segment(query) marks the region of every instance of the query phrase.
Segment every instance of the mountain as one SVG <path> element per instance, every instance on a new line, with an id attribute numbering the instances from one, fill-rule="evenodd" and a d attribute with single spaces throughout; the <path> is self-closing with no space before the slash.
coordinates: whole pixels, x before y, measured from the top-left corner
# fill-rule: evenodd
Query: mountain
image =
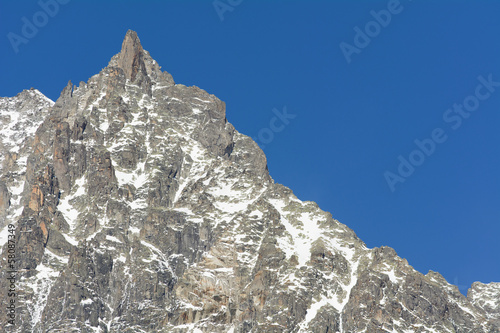
<path id="1" fill-rule="evenodd" d="M 13 98 L 0 98 L 0 219 L 0 244 L 3 245 L 7 239 L 7 228 L 3 228 L 8 221 L 16 221 L 22 212 L 23 206 L 21 200 L 24 193 L 24 184 L 26 173 L 27 160 L 31 152 L 33 143 L 34 135 L 37 129 L 49 112 L 50 108 L 54 103 L 37 90 L 33 89 L 23 91 Z"/>
<path id="2" fill-rule="evenodd" d="M 177 84 L 142 47 L 136 33 L 128 30 L 120 51 L 101 72 L 76 86 L 69 82 L 55 104 L 36 90 L 24 91 L 13 98 L 0 98 L 1 143 L 0 214 L 1 218 L 0 321 L 6 332 L 354 332 L 358 333 L 407 332 L 500 332 L 500 283 L 474 284 L 466 297 L 435 271 L 424 275 L 415 270 L 390 247 L 368 249 L 353 231 L 311 202 L 299 200 L 290 189 L 274 182 L 268 172 L 265 154 L 252 139 L 240 133 L 225 119 L 225 103 L 198 87 Z"/>

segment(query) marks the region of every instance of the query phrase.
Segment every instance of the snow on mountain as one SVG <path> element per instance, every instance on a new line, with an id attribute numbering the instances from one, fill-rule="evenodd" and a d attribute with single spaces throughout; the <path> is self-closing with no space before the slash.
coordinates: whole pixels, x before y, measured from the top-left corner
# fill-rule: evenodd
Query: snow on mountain
<path id="1" fill-rule="evenodd" d="M 29 90 L 25 90 L 14 97 L 4 97 L 0 98 L 0 229 L 0 246 L 3 246 L 7 240 L 7 231 L 6 224 L 17 219 L 21 215 L 22 209 L 22 196 L 24 188 L 25 177 L 28 157 L 31 152 L 31 146 L 34 139 L 36 130 L 40 125 L 48 114 L 50 108 L 54 103 L 39 91 L 33 88 Z"/>

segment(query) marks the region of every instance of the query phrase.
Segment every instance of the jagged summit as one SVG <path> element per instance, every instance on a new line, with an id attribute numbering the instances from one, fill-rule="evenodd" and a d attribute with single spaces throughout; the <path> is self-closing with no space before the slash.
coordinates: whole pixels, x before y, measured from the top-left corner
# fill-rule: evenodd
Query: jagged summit
<path id="1" fill-rule="evenodd" d="M 118 66 L 124 70 L 126 78 L 134 82 L 138 71 L 146 72 L 146 70 L 143 58 L 143 49 L 139 39 L 136 32 L 129 29 L 123 41 L 121 50 L 119 54 Z"/>
<path id="2" fill-rule="evenodd" d="M 143 49 L 138 36 L 136 32 L 132 30 L 129 29 L 126 34 L 122 43 L 122 48 L 120 53 L 126 53 L 127 51 L 131 52 L 135 54 L 139 53 L 143 51 Z"/>
<path id="3" fill-rule="evenodd" d="M 9 99 L 0 99 L 0 121 L 12 131 L 7 140 L 0 131 L 0 147 L 3 159 L 0 176 L 0 216 L 8 217 L 2 221 L 0 236 L 0 325 L 8 332 L 363 332 L 416 332 L 499 333 L 499 284 L 474 284 L 468 299 L 438 273 L 420 274 L 388 247 L 369 249 L 350 229 L 313 203 L 300 201 L 286 186 L 274 183 L 268 172 L 266 157 L 255 142 L 235 129 L 225 118 L 225 103 L 202 89 L 177 84 L 142 47 L 135 32 L 128 30 L 121 49 L 99 73 L 76 86 L 69 82 L 54 105 L 31 91 Z M 6 221 L 15 225 L 16 244 L 17 296 L 14 301 L 18 314 L 13 325 L 7 322 L 9 258 Z M 38 115 L 30 124 L 32 112 Z"/>
<path id="4" fill-rule="evenodd" d="M 153 87 L 159 87 L 166 88 L 175 84 L 174 80 L 170 74 L 162 71 L 158 64 L 142 46 L 136 32 L 131 30 L 128 30 L 122 43 L 122 47 L 119 53 L 112 57 L 108 65 L 104 70 L 104 75 L 108 75 L 114 77 L 118 75 L 123 75 L 125 80 L 133 82 L 141 87 L 151 96 Z"/>

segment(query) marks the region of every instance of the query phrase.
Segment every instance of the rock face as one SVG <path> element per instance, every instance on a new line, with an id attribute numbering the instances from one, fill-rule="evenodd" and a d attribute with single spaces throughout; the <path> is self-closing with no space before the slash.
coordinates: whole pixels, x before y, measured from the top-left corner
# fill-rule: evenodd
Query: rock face
<path id="1" fill-rule="evenodd" d="M 500 285 L 474 283 L 467 298 L 437 273 L 420 274 L 388 247 L 370 249 L 348 228 L 312 202 L 302 202 L 287 188 L 274 182 L 268 173 L 265 155 L 250 138 L 236 131 L 225 119 L 225 103 L 201 89 L 177 84 L 143 49 L 135 32 L 128 31 L 120 51 L 100 73 L 76 86 L 69 82 L 54 104 L 36 90 L 25 91 L 14 98 L 0 98 L 1 143 L 0 213 L 2 217 L 0 285 L 0 323 L 6 332 L 373 332 L 500 332 Z M 8 234 L 15 235 L 16 297 L 7 296 L 10 284 Z M 15 320 L 9 324 L 7 305 L 15 299 Z M 15 227 L 10 234 L 8 223 Z"/>
<path id="2" fill-rule="evenodd" d="M 488 318 L 497 328 L 500 327 L 500 283 L 494 283 L 484 284 L 476 281 L 468 291 L 467 297 L 475 306 L 483 310 Z"/>
<path id="3" fill-rule="evenodd" d="M 33 141 L 35 132 L 48 114 L 50 108 L 54 103 L 37 90 L 33 89 L 23 91 L 16 96 L 11 98 L 0 98 L 0 228 L 3 229 L 7 222 L 16 221 L 21 214 L 24 203 L 23 199 L 28 197 L 27 192 L 29 189 L 25 186 L 26 170 L 29 156 L 32 152 Z M 4 241 L 1 241 L 5 236 L 5 232 L 0 234 L 0 242 L 3 246 Z"/>

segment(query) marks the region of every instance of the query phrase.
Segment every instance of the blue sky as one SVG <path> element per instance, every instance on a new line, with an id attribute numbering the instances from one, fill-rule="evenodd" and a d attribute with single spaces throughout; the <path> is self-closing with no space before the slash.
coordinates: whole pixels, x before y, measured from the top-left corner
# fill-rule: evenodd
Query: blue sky
<path id="1" fill-rule="evenodd" d="M 228 119 L 241 132 L 255 138 L 264 147 L 272 178 L 292 189 L 300 199 L 316 201 L 322 208 L 353 229 L 369 247 L 389 245 L 424 275 L 429 270 L 439 271 L 449 282 L 458 284 L 463 293 L 473 281 L 500 281 L 500 144 L 500 45 L 498 38 L 500 31 L 500 1 L 252 1 L 248 0 L 192 1 L 94 1 L 60 0 L 59 8 L 45 6 L 51 15 L 43 15 L 43 4 L 51 1 L 12 1 L 0 0 L 0 96 L 12 96 L 33 86 L 55 101 L 69 79 L 76 84 L 99 72 L 119 50 L 127 28 L 137 31 L 144 47 L 177 82 L 201 87 L 226 102 Z M 291 115 L 286 124 L 272 119 L 285 111 Z M 37 32 L 22 26 L 38 23 Z"/>

